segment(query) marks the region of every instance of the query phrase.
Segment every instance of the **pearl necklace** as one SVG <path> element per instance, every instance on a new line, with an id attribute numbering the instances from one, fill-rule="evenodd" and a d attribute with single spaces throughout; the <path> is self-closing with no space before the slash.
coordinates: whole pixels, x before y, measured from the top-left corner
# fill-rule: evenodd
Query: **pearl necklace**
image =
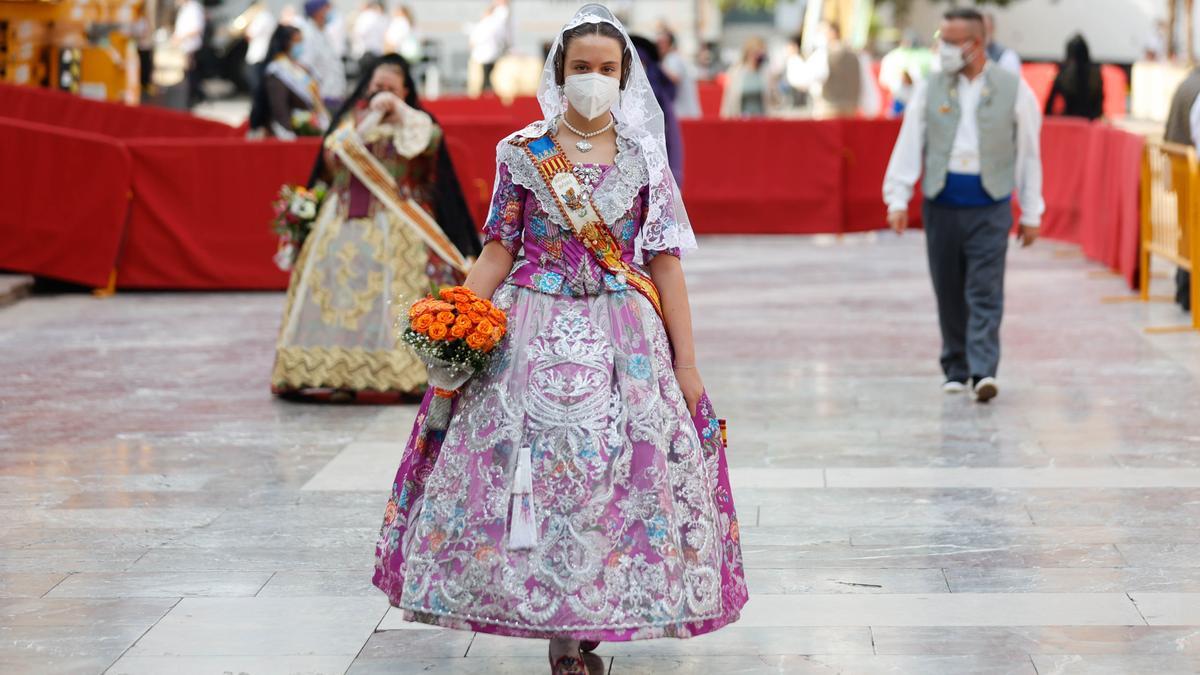
<path id="1" fill-rule="evenodd" d="M 562 123 L 572 132 L 581 137 L 581 140 L 574 145 L 580 152 L 586 153 L 593 149 L 593 146 L 587 139 L 597 136 L 606 132 L 613 127 L 615 123 L 615 119 L 610 114 L 610 121 L 602 128 L 592 132 L 584 132 L 577 129 L 568 122 L 564 114 L 561 118 Z"/>

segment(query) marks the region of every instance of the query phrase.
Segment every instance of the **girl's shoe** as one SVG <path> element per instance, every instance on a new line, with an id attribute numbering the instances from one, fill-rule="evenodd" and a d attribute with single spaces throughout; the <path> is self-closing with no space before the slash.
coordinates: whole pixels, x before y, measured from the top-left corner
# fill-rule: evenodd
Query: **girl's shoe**
<path id="1" fill-rule="evenodd" d="M 590 675 L 586 665 L 582 659 L 578 657 L 570 655 L 564 655 L 556 659 L 551 661 L 551 671 L 552 675 Z"/>
<path id="2" fill-rule="evenodd" d="M 581 652 L 585 653 L 589 653 L 593 652 L 600 646 L 601 642 L 599 641 L 594 641 L 586 640 L 580 642 L 580 648 Z"/>

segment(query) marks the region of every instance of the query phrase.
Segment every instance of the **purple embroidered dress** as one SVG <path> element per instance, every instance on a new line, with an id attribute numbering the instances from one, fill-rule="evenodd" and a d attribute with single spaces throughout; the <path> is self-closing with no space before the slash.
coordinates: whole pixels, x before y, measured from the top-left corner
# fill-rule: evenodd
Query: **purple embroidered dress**
<path id="1" fill-rule="evenodd" d="M 499 152 L 499 177 L 484 235 L 500 243 L 517 258 L 512 272 L 493 299 L 509 316 L 509 332 L 489 368 L 465 386 L 444 437 L 424 437 L 414 431 L 395 482 L 378 546 L 375 583 L 410 620 L 469 630 L 517 636 L 611 641 L 698 635 L 735 621 L 747 598 L 734 512 L 719 431 L 706 397 L 693 421 L 674 375 L 669 341 L 661 320 L 645 297 L 602 269 L 579 241 L 548 214 L 548 191 L 521 149 L 502 142 Z M 664 208 L 658 221 L 646 222 L 649 190 L 636 143 L 621 139 L 615 166 L 577 165 L 574 173 L 599 206 L 624 202 L 624 215 L 606 220 L 629 261 L 680 252 L 671 246 L 672 211 Z M 535 546 L 515 549 L 510 541 L 518 449 L 530 448 Z"/>

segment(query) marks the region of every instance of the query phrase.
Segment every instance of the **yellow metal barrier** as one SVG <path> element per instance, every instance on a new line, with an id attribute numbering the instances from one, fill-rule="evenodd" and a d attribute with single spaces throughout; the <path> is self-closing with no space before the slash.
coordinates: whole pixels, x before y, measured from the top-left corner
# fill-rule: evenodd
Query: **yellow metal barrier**
<path id="1" fill-rule="evenodd" d="M 1188 327 L 1150 328 L 1147 332 L 1174 332 L 1180 330 L 1200 330 L 1200 312 L 1196 303 L 1200 296 L 1200 267 L 1194 263 L 1200 259 L 1200 171 L 1195 147 L 1152 140 L 1147 142 L 1143 165 L 1141 237 L 1139 268 L 1141 300 L 1150 301 L 1151 260 L 1155 255 L 1191 272 L 1192 325 Z"/>

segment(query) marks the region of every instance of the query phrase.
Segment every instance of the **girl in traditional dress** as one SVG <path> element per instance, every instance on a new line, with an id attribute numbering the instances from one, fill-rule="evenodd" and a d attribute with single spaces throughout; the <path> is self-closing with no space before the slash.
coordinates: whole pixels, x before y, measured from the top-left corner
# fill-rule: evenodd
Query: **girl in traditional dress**
<path id="1" fill-rule="evenodd" d="M 465 272 L 464 258 L 479 256 L 481 247 L 442 138 L 442 131 L 420 105 L 407 63 L 399 55 L 385 55 L 369 68 L 351 97 L 335 118 L 309 183 L 322 180 L 329 184 L 328 196 L 294 263 L 272 377 L 272 390 L 281 395 L 340 400 L 355 398 L 377 402 L 407 399 L 419 400 L 427 384 L 425 367 L 399 339 L 393 328 L 396 301 L 424 296 L 432 286 L 457 283 Z"/>
<path id="2" fill-rule="evenodd" d="M 311 73 L 298 61 L 304 47 L 300 31 L 292 26 L 279 25 L 271 35 L 267 53 L 259 68 L 258 85 L 255 92 L 249 122 L 251 134 L 291 140 L 299 135 L 319 133 L 324 130 L 330 119 L 319 95 L 316 82 Z"/>
<path id="3" fill-rule="evenodd" d="M 538 95 L 546 118 L 504 139 L 497 148 L 498 176 L 485 234 L 487 242 L 465 285 L 508 313 L 508 332 L 486 369 L 463 387 L 444 433 L 425 429 L 426 400 L 405 453 L 385 512 L 373 581 L 410 620 L 465 630 L 550 640 L 550 663 L 554 673 L 585 673 L 581 652 L 595 649 L 598 642 L 699 635 L 736 620 L 747 596 L 721 435 L 697 369 L 687 293 L 679 255 L 697 245 L 667 162 L 661 112 L 625 30 L 605 7 L 587 4 L 565 27 L 551 51 Z"/>

